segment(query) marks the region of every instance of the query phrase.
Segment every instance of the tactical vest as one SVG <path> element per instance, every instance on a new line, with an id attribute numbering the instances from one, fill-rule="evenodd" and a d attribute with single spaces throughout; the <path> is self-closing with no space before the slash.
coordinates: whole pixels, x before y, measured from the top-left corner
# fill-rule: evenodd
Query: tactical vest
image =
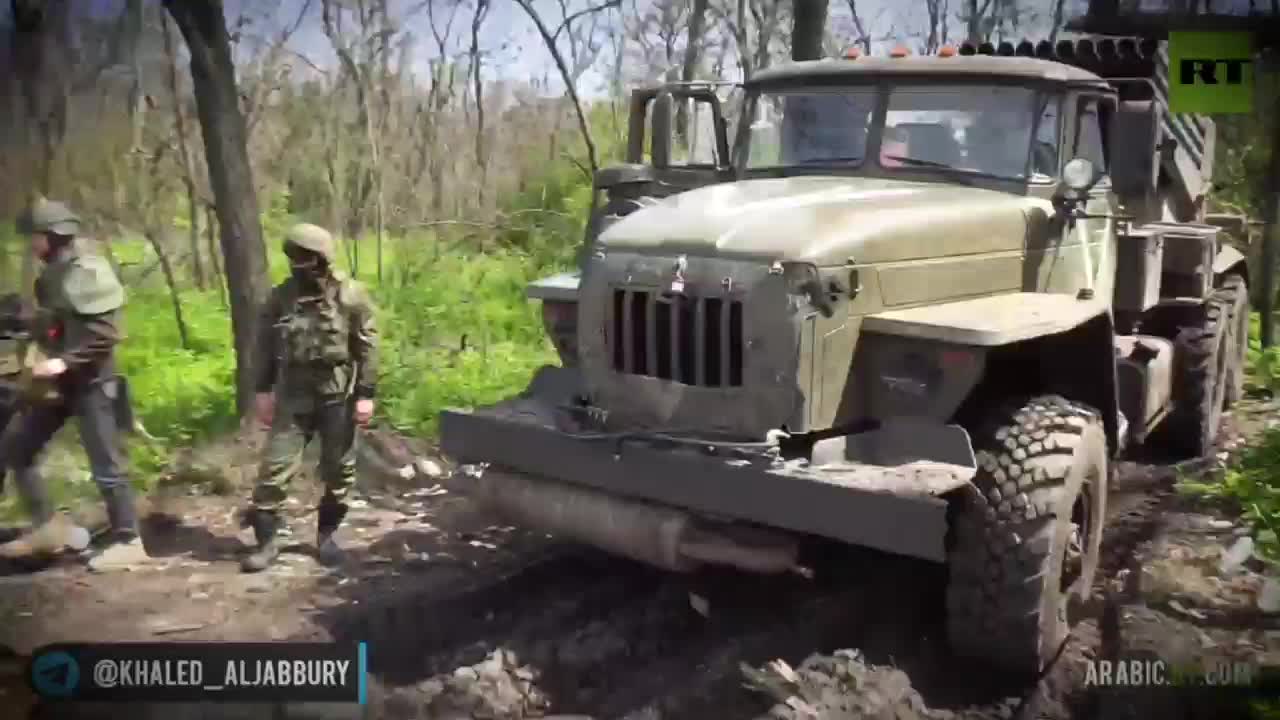
<path id="1" fill-rule="evenodd" d="M 42 350 L 51 355 L 60 354 L 65 348 L 65 317 L 69 314 L 96 315 L 120 309 L 124 302 L 124 291 L 107 260 L 92 252 L 86 240 L 77 240 L 72 246 L 62 251 L 44 269 L 36 279 L 35 294 L 39 309 L 32 323 L 31 334 Z"/>
<path id="2" fill-rule="evenodd" d="M 282 305 L 282 314 L 277 323 L 280 333 L 280 350 L 281 370 L 288 368 L 320 370 L 348 365 L 352 359 L 350 354 L 351 308 L 343 302 L 349 293 L 349 281 L 343 279 L 326 288 L 318 295 L 302 295 L 294 282 L 290 281 L 285 287 Z"/>

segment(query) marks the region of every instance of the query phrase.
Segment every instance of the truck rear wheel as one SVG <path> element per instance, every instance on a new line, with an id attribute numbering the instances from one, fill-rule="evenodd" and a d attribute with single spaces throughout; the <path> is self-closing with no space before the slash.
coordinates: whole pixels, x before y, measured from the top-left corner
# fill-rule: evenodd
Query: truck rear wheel
<path id="1" fill-rule="evenodd" d="M 1229 352 L 1226 346 L 1230 308 L 1220 291 L 1215 293 L 1197 310 L 1194 322 L 1181 326 L 1174 341 L 1174 368 L 1172 409 L 1165 423 L 1167 444 L 1172 451 L 1181 456 L 1202 457 L 1211 452 L 1218 433 L 1227 385 L 1226 380 Z"/>
<path id="2" fill-rule="evenodd" d="M 988 661 L 1007 672 L 1028 676 L 1041 672 L 1055 656 L 1069 631 L 1068 606 L 1070 599 L 1087 600 L 1098 561 L 1109 469 L 1107 441 L 1100 415 L 1093 409 L 1057 396 L 1044 396 L 1003 408 L 974 439 L 979 468 L 971 487 L 954 504 L 947 596 L 947 632 L 954 653 Z"/>
<path id="3" fill-rule="evenodd" d="M 1225 279 L 1221 288 L 1215 293 L 1230 310 L 1229 329 L 1225 345 L 1228 353 L 1225 382 L 1224 408 L 1230 408 L 1243 397 L 1244 384 L 1250 323 L 1249 312 L 1249 297 L 1246 280 L 1241 275 L 1230 275 Z"/>

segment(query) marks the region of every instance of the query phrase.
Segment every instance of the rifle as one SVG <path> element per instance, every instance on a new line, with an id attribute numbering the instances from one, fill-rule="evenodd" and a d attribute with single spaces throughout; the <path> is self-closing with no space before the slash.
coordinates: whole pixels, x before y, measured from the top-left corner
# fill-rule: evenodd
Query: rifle
<path id="1" fill-rule="evenodd" d="M 0 452 L 7 444 L 9 435 L 20 425 L 18 420 L 32 405 L 61 399 L 56 384 L 49 380 L 32 377 L 31 369 L 44 359 L 44 354 L 33 340 L 31 332 L 32 314 L 27 312 L 18 294 L 0 296 Z M 2 491 L 7 469 L 7 459 L 0 455 L 0 491 Z"/>

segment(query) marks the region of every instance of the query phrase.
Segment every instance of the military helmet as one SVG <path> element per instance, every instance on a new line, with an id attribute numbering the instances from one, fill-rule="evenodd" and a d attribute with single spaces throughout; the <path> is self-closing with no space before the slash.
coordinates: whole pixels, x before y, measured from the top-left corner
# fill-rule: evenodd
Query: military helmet
<path id="1" fill-rule="evenodd" d="M 35 233 L 48 233 L 67 236 L 75 236 L 80 228 L 80 219 L 65 203 L 41 199 L 37 201 L 29 211 L 19 218 L 18 225 L 18 230 L 24 234 Z"/>
<path id="2" fill-rule="evenodd" d="M 292 247 L 300 248 L 317 254 L 331 264 L 335 256 L 335 245 L 332 235 L 325 229 L 313 224 L 303 223 L 292 226 L 286 234 L 284 244 L 286 252 Z"/>

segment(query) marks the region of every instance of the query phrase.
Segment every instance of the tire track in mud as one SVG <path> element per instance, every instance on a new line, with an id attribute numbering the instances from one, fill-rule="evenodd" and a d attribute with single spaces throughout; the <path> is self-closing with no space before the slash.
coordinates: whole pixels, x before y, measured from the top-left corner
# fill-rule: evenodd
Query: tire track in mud
<path id="1" fill-rule="evenodd" d="M 369 642 L 372 671 L 388 686 L 404 688 L 482 661 L 489 652 L 504 647 L 537 673 L 535 685 L 550 701 L 549 712 L 633 720 L 760 716 L 768 707 L 764 699 L 742 688 L 741 663 L 756 665 L 779 657 L 795 663 L 812 653 L 857 647 L 870 663 L 891 664 L 905 671 L 931 707 L 951 709 L 966 717 L 1010 717 L 1012 706 L 1020 706 L 1024 717 L 1065 716 L 1072 686 L 1070 651 L 1032 688 L 1008 687 L 994 673 L 948 657 L 942 620 L 944 567 L 831 543 L 813 542 L 806 549 L 806 562 L 818 573 L 812 581 L 794 576 L 760 577 L 728 571 L 708 571 L 691 576 L 673 575 L 588 549 L 557 548 L 502 577 L 491 578 L 446 596 L 406 593 L 347 608 L 327 620 L 335 638 Z M 1098 575 L 1099 585 L 1135 562 L 1137 547 L 1155 533 L 1161 509 L 1173 498 L 1174 469 L 1169 465 L 1127 463 L 1120 466 L 1108 497 L 1107 525 Z M 690 593 L 703 597 L 710 609 L 706 618 L 691 607 Z M 1088 633 L 1071 638 L 1076 653 L 1096 640 Z M 516 710 L 497 717 L 522 717 Z M 1096 603 L 1085 614 L 1097 617 Z"/>

